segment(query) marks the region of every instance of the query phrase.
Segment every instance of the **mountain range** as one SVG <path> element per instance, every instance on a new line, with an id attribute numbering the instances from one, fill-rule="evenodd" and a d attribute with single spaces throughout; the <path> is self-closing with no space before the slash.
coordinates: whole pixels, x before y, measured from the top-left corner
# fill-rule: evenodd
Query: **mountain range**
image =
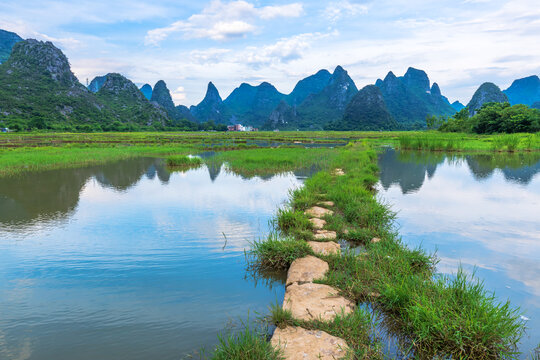
<path id="1" fill-rule="evenodd" d="M 424 71 L 410 67 L 403 76 L 397 76 L 391 71 L 382 79 L 359 90 L 345 69 L 338 65 L 332 73 L 324 69 L 299 81 L 290 94 L 283 94 L 267 81 L 254 86 L 243 82 L 224 100 L 213 82 L 208 83 L 206 95 L 200 103 L 190 107 L 175 105 L 165 82 L 160 79 L 153 87 L 145 83 L 140 89 L 123 75 L 113 73 L 95 77 L 85 88 L 72 73 L 67 59 L 63 53 L 50 42 L 22 39 L 16 34 L 0 30 L 0 89 L 0 119 L 29 119 L 41 126 L 46 122 L 60 128 L 64 126 L 97 125 L 105 129 L 116 123 L 131 126 L 162 128 L 178 126 L 193 128 L 193 124 L 211 121 L 224 124 L 242 124 L 269 130 L 277 129 L 290 130 L 385 130 L 423 128 L 427 116 L 449 116 L 466 107 L 458 102 L 450 103 L 436 83 L 432 83 Z M 493 83 L 483 83 L 467 105 L 471 116 L 487 101 L 522 103 L 537 108 L 540 103 L 540 79 L 535 75 L 514 81 L 508 89 L 502 91 Z"/>

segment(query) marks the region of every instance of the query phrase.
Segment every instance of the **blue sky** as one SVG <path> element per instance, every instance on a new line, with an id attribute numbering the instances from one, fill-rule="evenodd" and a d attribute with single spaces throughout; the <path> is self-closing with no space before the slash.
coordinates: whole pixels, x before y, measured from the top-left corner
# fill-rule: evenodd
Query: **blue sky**
<path id="1" fill-rule="evenodd" d="M 16 32 L 23 37 L 52 41 L 67 54 L 74 72 L 83 83 L 97 75 L 118 71 L 140 85 L 165 80 L 177 104 L 194 105 L 203 98 L 208 81 L 214 81 L 224 99 L 241 81 L 255 84 L 268 80 L 284 93 L 290 92 L 298 80 L 323 68 L 331 70 L 337 65 L 343 65 L 360 88 L 382 78 L 391 70 L 397 75 L 402 75 L 409 65 L 425 70 L 451 100 L 468 101 L 477 87 L 484 81 L 493 81 L 502 88 L 508 87 L 513 79 L 540 73 L 540 8 L 537 0 L 495 1 L 486 0 L 440 1 L 401 0 L 358 1 L 350 0 L 324 1 L 234 1 L 218 0 L 210 1 L 86 0 L 78 1 L 56 0 L 1 0 L 0 5 L 0 28 Z"/>

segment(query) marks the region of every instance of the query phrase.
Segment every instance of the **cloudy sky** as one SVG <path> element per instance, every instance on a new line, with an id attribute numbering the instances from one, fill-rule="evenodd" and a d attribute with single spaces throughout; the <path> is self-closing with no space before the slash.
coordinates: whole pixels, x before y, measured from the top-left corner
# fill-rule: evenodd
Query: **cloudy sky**
<path id="1" fill-rule="evenodd" d="M 451 100 L 468 101 L 477 87 L 484 81 L 491 81 L 506 89 L 513 79 L 540 73 L 540 8 L 537 0 L 438 0 L 390 0 L 368 1 L 348 0 L 326 1 L 283 0 L 267 1 L 239 0 L 188 1 L 182 0 L 1 0 L 0 5 L 0 28 L 16 32 L 23 37 L 52 41 L 65 52 L 81 82 L 109 72 L 120 72 L 139 85 L 165 80 L 177 104 L 194 105 L 204 97 L 207 81 L 214 81 L 224 99 L 241 82 L 257 84 L 263 81 L 271 81 L 281 92 L 289 93 L 298 80 L 323 68 L 331 70 L 337 65 L 343 65 L 360 88 L 385 76 L 389 70 L 400 76 L 411 66 L 425 70 Z"/>

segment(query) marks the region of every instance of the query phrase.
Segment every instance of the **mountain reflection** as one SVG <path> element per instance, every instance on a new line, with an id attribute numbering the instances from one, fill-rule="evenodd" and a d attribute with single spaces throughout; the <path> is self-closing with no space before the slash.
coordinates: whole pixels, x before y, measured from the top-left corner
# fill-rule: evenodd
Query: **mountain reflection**
<path id="1" fill-rule="evenodd" d="M 81 191 L 87 182 L 93 179 L 103 187 L 113 189 L 120 192 L 126 191 L 138 183 L 144 177 L 150 180 L 157 178 L 165 185 L 169 183 L 171 172 L 161 159 L 145 158 L 136 158 L 102 165 L 71 169 L 64 169 L 25 174 L 15 177 L 0 178 L 0 225 L 21 225 L 30 224 L 36 221 L 55 221 L 68 219 L 77 207 Z M 209 160 L 206 167 L 212 183 L 218 178 L 225 164 L 221 162 Z M 258 177 L 264 180 L 271 180 L 276 174 L 272 173 L 257 174 L 257 175 L 239 172 L 233 173 L 245 180 Z M 303 169 L 293 172 L 298 179 L 304 179 L 314 173 L 317 169 Z"/>
<path id="2" fill-rule="evenodd" d="M 426 178 L 431 179 L 434 175 L 438 166 L 446 161 L 451 162 L 465 161 L 476 180 L 483 180 L 489 178 L 498 169 L 503 173 L 505 180 L 527 185 L 540 170 L 540 153 L 494 154 L 464 155 L 459 154 L 447 155 L 443 153 L 399 151 L 391 148 L 385 148 L 378 158 L 378 162 L 380 170 L 380 180 L 382 187 L 386 190 L 394 184 L 399 186 L 403 194 L 413 193 L 421 188 Z"/>

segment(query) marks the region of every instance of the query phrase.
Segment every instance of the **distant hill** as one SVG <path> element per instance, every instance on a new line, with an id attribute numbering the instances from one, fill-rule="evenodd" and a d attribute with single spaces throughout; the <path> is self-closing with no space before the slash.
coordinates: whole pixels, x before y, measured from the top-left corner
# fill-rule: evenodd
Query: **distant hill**
<path id="1" fill-rule="evenodd" d="M 203 100 L 196 106 L 191 106 L 190 109 L 191 114 L 200 122 L 204 122 L 212 120 L 216 123 L 230 123 L 230 117 L 219 93 L 214 84 L 211 81 L 208 85 L 206 94 Z"/>
<path id="2" fill-rule="evenodd" d="M 368 85 L 359 91 L 352 99 L 347 106 L 343 118 L 327 125 L 327 130 L 362 131 L 394 130 L 398 128 L 398 125 L 388 110 L 381 91 L 376 85 Z"/>
<path id="3" fill-rule="evenodd" d="M 502 91 L 506 94 L 511 105 L 520 104 L 531 105 L 536 102 L 540 100 L 540 78 L 535 75 L 524 78 L 515 80 L 508 89 Z"/>
<path id="4" fill-rule="evenodd" d="M 21 37 L 15 33 L 3 30 L 0 29 L 0 64 L 8 60 L 12 50 L 13 46 L 18 42 L 23 41 Z"/>
<path id="5" fill-rule="evenodd" d="M 540 101 L 534 103 L 530 106 L 533 108 L 540 109 Z"/>
<path id="6" fill-rule="evenodd" d="M 30 39 L 16 43 L 8 60 L 0 66 L 0 118 L 8 122 L 20 122 L 22 126 L 30 126 L 34 128 L 44 128 L 67 129 L 74 125 L 106 128 L 114 122 L 144 126 L 165 126 L 170 121 L 165 113 L 150 104 L 142 95 L 135 85 L 120 75 L 116 74 L 107 74 L 107 79 L 96 95 L 82 85 L 71 71 L 68 60 L 64 54 L 50 42 L 43 42 Z"/>
<path id="7" fill-rule="evenodd" d="M 152 96 L 152 89 L 151 85 L 147 84 L 144 84 L 140 89 L 140 90 L 143 94 L 147 100 L 150 100 Z"/>
<path id="8" fill-rule="evenodd" d="M 451 105 L 454 109 L 457 112 L 461 111 L 464 107 L 465 109 L 465 105 L 464 105 L 458 101 L 456 101 L 451 104 Z"/>
<path id="9" fill-rule="evenodd" d="M 317 73 L 299 81 L 296 85 L 293 90 L 290 94 L 286 96 L 286 101 L 289 105 L 293 106 L 297 106 L 301 104 L 309 95 L 320 93 L 328 84 L 332 76 L 332 74 L 328 70 L 324 69 L 317 72 Z"/>
<path id="10" fill-rule="evenodd" d="M 486 82 L 481 85 L 476 91 L 467 106 L 469 110 L 471 116 L 475 115 L 478 110 L 486 103 L 495 102 L 501 103 L 508 102 L 508 97 L 502 92 L 498 86 L 490 82 Z"/>
<path id="11" fill-rule="evenodd" d="M 152 92 L 151 101 L 152 102 L 162 107 L 168 114 L 171 119 L 176 121 L 183 120 L 187 120 L 191 122 L 196 122 L 196 120 L 191 113 L 187 107 L 180 105 L 176 107 L 173 101 L 169 90 L 166 84 L 163 80 L 159 80 L 151 91 Z"/>
<path id="12" fill-rule="evenodd" d="M 257 86 L 254 86 L 244 83 L 234 90 L 223 102 L 223 106 L 227 109 L 227 113 L 233 115 L 228 121 L 238 123 L 247 124 L 258 127 L 266 121 L 271 113 L 276 107 L 286 96 L 279 92 L 274 86 L 267 82 L 264 82 Z"/>
<path id="13" fill-rule="evenodd" d="M 330 78 L 327 85 L 319 93 L 311 94 L 298 106 L 297 110 L 300 117 L 303 121 L 301 128 L 312 129 L 322 129 L 328 123 L 339 119 L 343 116 L 346 106 L 358 90 L 354 82 L 347 73 L 341 66 L 337 66 Z"/>
<path id="14" fill-rule="evenodd" d="M 153 124 L 165 125 L 170 123 L 167 112 L 163 109 L 150 103 L 144 96 L 135 84 L 120 74 L 115 73 L 111 73 L 106 75 L 106 81 L 97 93 L 97 97 L 113 111 L 113 115 L 117 121 L 124 122 L 129 121 L 134 122 L 140 125 L 145 125 L 149 126 Z"/>
<path id="15" fill-rule="evenodd" d="M 92 80 L 88 86 L 88 89 L 94 93 L 97 93 L 101 88 L 106 81 L 107 80 L 107 76 L 105 75 L 103 76 L 97 76 Z"/>
<path id="16" fill-rule="evenodd" d="M 441 116 L 448 116 L 453 115 L 456 111 L 441 93 L 439 86 L 435 83 L 430 88 L 430 81 L 427 75 L 424 71 L 410 67 L 403 77 L 397 77 L 390 71 L 387 75 L 384 80 L 377 80 L 376 85 L 380 88 L 389 111 L 397 122 L 404 128 L 417 124 L 424 126 L 426 117 L 430 115 Z"/>

